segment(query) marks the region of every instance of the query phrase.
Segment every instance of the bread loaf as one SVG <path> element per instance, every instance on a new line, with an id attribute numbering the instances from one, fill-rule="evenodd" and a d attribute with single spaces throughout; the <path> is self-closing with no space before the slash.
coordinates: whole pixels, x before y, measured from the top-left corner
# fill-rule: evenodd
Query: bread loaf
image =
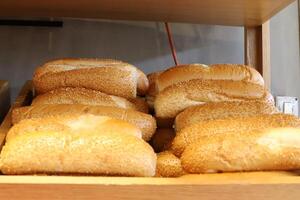
<path id="1" fill-rule="evenodd" d="M 176 156 L 180 156 L 184 150 L 187 146 L 200 140 L 202 140 L 203 136 L 211 136 L 213 137 L 231 132 L 245 132 L 255 130 L 261 130 L 269 128 L 292 127 L 300 127 L 300 119 L 296 117 L 291 115 L 281 114 L 273 114 L 271 115 L 262 115 L 247 117 L 242 117 L 221 119 L 209 121 L 199 122 L 187 127 L 176 133 L 176 137 L 174 139 L 171 147 L 172 151 Z"/>
<path id="2" fill-rule="evenodd" d="M 163 151 L 165 152 L 158 153 L 157 156 L 157 163 L 156 176 L 159 177 L 179 177 L 185 174 L 181 164 L 181 160 L 171 153 L 172 152 L 167 151 Z"/>
<path id="3" fill-rule="evenodd" d="M 37 97 L 33 99 L 32 104 L 32 105 L 51 104 L 75 104 L 92 105 L 96 105 L 116 107 L 127 109 L 130 109 L 137 110 L 137 108 L 133 103 L 129 101 L 124 98 L 111 95 L 108 95 L 99 91 L 89 89 L 81 88 L 72 88 L 68 87 L 70 88 L 59 88 L 37 96 Z"/>
<path id="4" fill-rule="evenodd" d="M 253 68 L 244 65 L 228 64 L 217 64 L 209 66 L 201 64 L 190 64 L 186 65 L 183 65 L 172 67 L 165 71 L 160 74 L 157 78 L 157 93 L 161 92 L 166 88 L 174 84 L 181 82 L 188 81 L 193 79 L 212 80 L 226 80 L 241 81 L 248 82 L 264 86 L 264 81 L 261 75 Z"/>
<path id="5" fill-rule="evenodd" d="M 13 127 L 8 133 L 5 145 L 2 150 L 0 157 L 0 167 L 3 174 L 38 174 L 42 173 L 51 174 L 63 173 L 80 174 L 111 175 L 134 176 L 152 176 L 155 174 L 156 162 L 156 156 L 151 147 L 137 136 L 140 136 L 140 131 L 134 126 L 120 120 L 114 120 L 107 117 L 90 115 L 64 116 L 48 117 L 40 119 L 27 119 L 22 121 Z"/>
<path id="6" fill-rule="evenodd" d="M 173 118 L 182 111 L 188 107 L 202 104 L 208 102 L 235 101 L 261 100 L 265 101 L 269 99 L 269 93 L 260 85 L 247 82 L 240 81 L 220 80 L 202 80 L 197 79 L 175 84 L 165 89 L 157 95 L 154 105 L 155 111 L 157 117 L 166 118 Z"/>
<path id="7" fill-rule="evenodd" d="M 154 118 L 150 115 L 136 111 L 113 107 L 97 106 L 91 106 L 75 104 L 71 105 L 62 104 L 58 105 L 39 105 L 23 107 L 14 109 L 12 113 L 12 121 L 14 125 L 24 119 L 41 118 L 51 116 L 55 116 L 69 114 L 67 115 L 80 114 L 89 114 L 112 117 L 113 118 L 123 120 L 132 124 L 139 128 L 142 132 L 142 136 L 144 140 L 149 141 L 154 133 L 156 129 L 156 123 Z"/>
<path id="8" fill-rule="evenodd" d="M 46 64 L 36 69 L 33 79 L 33 82 L 37 93 L 43 93 L 62 87 L 82 87 L 90 89 L 98 90 L 107 94 L 119 96 L 127 98 L 135 98 L 138 90 L 140 94 L 145 94 L 149 86 L 148 80 L 145 74 L 132 65 L 120 61 L 105 59 L 63 59 L 46 63 Z"/>
<path id="9" fill-rule="evenodd" d="M 188 146 L 182 155 L 181 159 L 184 170 L 190 173 L 207 173 L 226 172 L 249 171 L 282 170 L 293 170 L 300 169 L 300 129 L 286 128 L 279 129 L 268 129 L 261 131 L 250 131 L 248 132 L 235 130 L 236 132 L 229 134 L 220 134 L 213 137 L 204 138 Z"/>
<path id="10" fill-rule="evenodd" d="M 239 102 L 213 102 L 187 108 L 182 112 L 176 116 L 175 125 L 176 131 L 180 131 L 185 127 L 189 126 L 198 122 L 225 118 L 232 117 L 240 117 L 253 116 L 265 114 L 273 114 L 279 112 L 274 105 L 264 101 L 241 101 Z"/>
<path id="11" fill-rule="evenodd" d="M 175 136 L 175 132 L 174 129 L 157 129 L 150 142 L 151 145 L 155 151 L 156 152 L 160 152 L 168 150 L 171 146 L 172 141 Z"/>
<path id="12" fill-rule="evenodd" d="M 144 113 L 149 113 L 149 107 L 145 99 L 140 97 L 136 97 L 138 98 L 130 99 L 129 100 L 134 106 L 136 110 Z"/>

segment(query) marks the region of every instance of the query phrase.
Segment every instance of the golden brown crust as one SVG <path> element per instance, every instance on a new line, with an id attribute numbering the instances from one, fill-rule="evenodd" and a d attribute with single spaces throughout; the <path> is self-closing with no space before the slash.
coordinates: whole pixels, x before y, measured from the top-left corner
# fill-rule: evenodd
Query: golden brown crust
<path id="1" fill-rule="evenodd" d="M 130 109 L 137 110 L 137 107 L 132 103 L 126 99 L 124 98 L 111 95 L 108 95 L 99 91 L 89 89 L 81 88 L 72 88 L 68 87 L 70 88 L 59 88 L 37 96 L 33 101 L 31 105 L 49 104 L 75 104 L 92 105 L 96 105 L 116 107 L 127 109 Z"/>
<path id="2" fill-rule="evenodd" d="M 149 113 L 149 107 L 145 99 L 140 97 L 136 97 L 138 98 L 130 99 L 128 100 L 133 104 L 134 104 L 136 110 L 144 113 Z"/>
<path id="3" fill-rule="evenodd" d="M 278 111 L 274 105 L 267 102 L 261 101 L 243 101 L 239 102 L 213 102 L 187 108 L 182 112 L 176 116 L 175 125 L 176 131 L 179 131 L 186 127 L 199 122 L 205 121 L 225 118 L 232 117 L 239 117 L 254 116 L 264 114 L 271 114 L 278 113 Z"/>
<path id="4" fill-rule="evenodd" d="M 205 136 L 211 136 L 220 135 L 232 132 L 245 132 L 255 130 L 260 130 L 270 128 L 291 127 L 295 127 L 300 128 L 300 119 L 296 117 L 291 115 L 281 114 L 275 114 L 269 115 L 265 114 L 267 115 L 262 115 L 247 117 L 228 118 L 208 121 L 199 122 L 187 127 L 176 133 L 176 137 L 174 139 L 171 147 L 172 151 L 175 155 L 180 156 L 186 147 L 191 144 L 200 140 Z"/>
<path id="5" fill-rule="evenodd" d="M 140 131 L 134 126 L 120 120 L 116 120 L 105 117 L 90 115 L 82 115 L 78 116 L 59 116 L 40 119 L 27 119 L 22 121 L 11 129 L 8 134 L 7 140 L 0 157 L 1 171 L 6 174 L 67 173 L 95 174 L 108 175 L 139 176 L 152 176 L 155 174 L 156 162 L 156 156 L 151 147 L 145 142 L 136 136 Z"/>
<path id="6" fill-rule="evenodd" d="M 171 146 L 174 136 L 175 138 L 175 133 L 174 129 L 169 129 L 165 128 L 167 129 L 157 129 L 150 142 L 150 143 L 153 148 L 157 153 L 168 150 Z"/>
<path id="7" fill-rule="evenodd" d="M 210 80 L 224 80 L 241 81 L 248 82 L 264 86 L 264 81 L 261 75 L 253 68 L 244 65 L 230 64 L 217 64 L 208 66 L 201 64 L 189 64 L 187 65 L 183 65 L 172 67 L 160 74 L 157 78 L 157 84 L 158 92 L 162 91 L 166 88 L 174 84 L 195 79 Z"/>
<path id="8" fill-rule="evenodd" d="M 33 79 L 33 82 L 37 93 L 43 93 L 62 87 L 82 87 L 101 91 L 108 94 L 129 98 L 136 98 L 137 89 L 143 96 L 148 89 L 149 84 L 146 75 L 132 65 L 123 62 L 106 59 L 63 59 L 60 60 L 49 62 L 42 66 L 36 69 Z"/>
<path id="9" fill-rule="evenodd" d="M 106 116 L 126 121 L 138 127 L 142 132 L 142 136 L 144 140 L 149 141 L 154 133 L 156 129 L 156 123 L 154 118 L 150 115 L 136 111 L 113 107 L 99 106 L 91 106 L 75 104 L 71 105 L 59 104 L 61 105 L 49 105 L 43 104 L 45 105 L 40 105 L 23 107 L 14 109 L 12 113 L 12 121 L 14 125 L 24 119 L 41 118 L 51 116 L 55 116 L 69 114 L 67 115 L 80 114 L 91 114 L 99 116 Z"/>
<path id="10" fill-rule="evenodd" d="M 154 104 L 155 112 L 157 117 L 166 118 L 173 118 L 182 111 L 188 107 L 202 104 L 208 102 L 235 101 L 262 100 L 269 98 L 268 93 L 265 88 L 259 85 L 247 82 L 240 81 L 220 80 L 203 80 L 195 79 L 189 81 L 177 83 L 165 89 L 157 95 Z"/>
<path id="11" fill-rule="evenodd" d="M 213 137 L 206 137 L 188 146 L 181 157 L 182 165 L 185 170 L 190 173 L 205 173 L 228 172 L 246 171 L 285 170 L 295 170 L 300 168 L 300 129 L 284 128 L 279 129 L 270 129 L 258 131 L 248 131 L 250 132 L 239 131 L 229 134 L 216 135 Z"/>
<path id="12" fill-rule="evenodd" d="M 169 151 L 165 151 L 158 154 L 157 155 L 157 163 L 156 176 L 161 177 L 179 177 L 185 174 L 186 174 L 183 169 L 181 164 L 181 160 L 174 155 L 170 152 Z"/>

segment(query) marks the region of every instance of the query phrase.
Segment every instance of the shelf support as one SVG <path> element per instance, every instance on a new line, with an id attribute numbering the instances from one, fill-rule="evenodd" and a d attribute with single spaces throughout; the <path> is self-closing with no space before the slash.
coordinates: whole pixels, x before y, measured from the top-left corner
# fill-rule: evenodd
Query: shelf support
<path id="1" fill-rule="evenodd" d="M 268 21 L 266 22 L 260 26 L 256 27 L 245 27 L 245 60 L 245 64 L 246 64 L 253 67 L 262 74 L 263 77 L 265 81 L 266 88 L 270 89 L 271 85 L 271 79 L 270 52 L 270 22 Z"/>

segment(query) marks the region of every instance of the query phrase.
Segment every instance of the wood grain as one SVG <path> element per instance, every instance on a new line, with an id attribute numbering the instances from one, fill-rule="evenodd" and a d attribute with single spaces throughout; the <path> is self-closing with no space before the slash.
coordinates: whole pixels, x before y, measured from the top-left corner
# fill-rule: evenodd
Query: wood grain
<path id="1" fill-rule="evenodd" d="M 74 1 L 68 0 L 21 0 L 0 0 L 0 17 L 61 17 L 84 18 L 120 19 L 125 20 L 163 21 L 176 22 L 185 22 L 209 24 L 231 25 L 240 26 L 255 26 L 260 25 L 295 0 L 212 0 L 206 1 L 184 0 L 126 0 L 78 0 Z"/>

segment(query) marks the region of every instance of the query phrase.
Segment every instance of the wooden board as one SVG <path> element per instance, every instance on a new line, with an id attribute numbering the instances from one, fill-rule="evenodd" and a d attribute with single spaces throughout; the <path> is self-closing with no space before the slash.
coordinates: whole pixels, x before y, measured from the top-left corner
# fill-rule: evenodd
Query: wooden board
<path id="1" fill-rule="evenodd" d="M 178 178 L 139 178 L 117 177 L 74 176 L 14 176 L 0 175 L 0 199 L 11 200 L 50 200 L 54 199 L 65 200 L 76 200 L 80 199 L 89 200 L 101 199 L 116 200 L 120 199 L 131 200 L 138 200 L 142 199 L 153 200 L 169 199 L 174 200 L 184 199 L 185 200 L 196 200 L 200 199 L 213 200 L 298 200 L 300 196 L 300 172 L 253 172 L 251 173 L 232 173 L 216 174 L 188 175 Z M 33 94 L 31 81 L 28 81 L 24 86 L 12 108 L 30 104 Z M 4 138 L 11 125 L 11 112 L 9 112 L 0 128 L 1 147 L 4 142 Z"/>
<path id="2" fill-rule="evenodd" d="M 10 105 L 10 97 L 8 83 L 7 81 L 0 80 L 0 121 L 1 123 L 3 119 L 7 113 L 9 109 Z"/>
<path id="3" fill-rule="evenodd" d="M 209 24 L 234 25 L 241 26 L 255 26 L 260 25 L 295 0 L 207 0 L 119 0 L 42 0 L 0 0 L 0 17 L 61 17 L 84 18 L 120 19 L 125 20 L 167 21 L 172 22 L 187 22 Z"/>

